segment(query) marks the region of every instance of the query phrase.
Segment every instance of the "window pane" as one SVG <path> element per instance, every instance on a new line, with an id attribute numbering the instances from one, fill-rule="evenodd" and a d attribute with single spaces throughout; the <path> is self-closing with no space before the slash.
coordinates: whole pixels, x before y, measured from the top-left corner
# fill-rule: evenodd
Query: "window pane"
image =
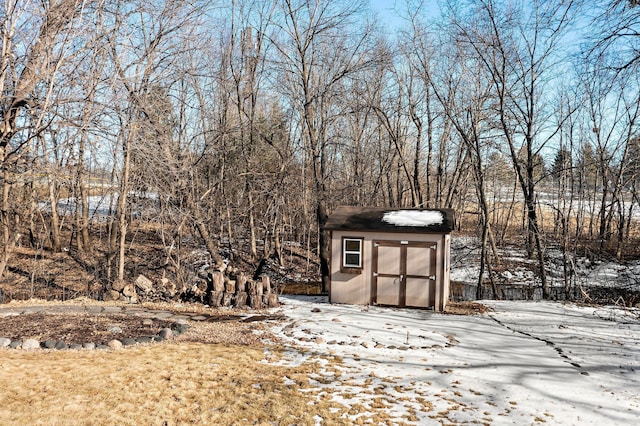
<path id="1" fill-rule="evenodd" d="M 348 253 L 346 254 L 345 255 L 345 266 L 354 267 L 360 267 L 360 254 L 354 254 Z"/>
<path id="2" fill-rule="evenodd" d="M 360 245 L 361 241 L 359 240 L 345 240 L 345 251 L 354 251 L 359 252 L 360 250 Z"/>

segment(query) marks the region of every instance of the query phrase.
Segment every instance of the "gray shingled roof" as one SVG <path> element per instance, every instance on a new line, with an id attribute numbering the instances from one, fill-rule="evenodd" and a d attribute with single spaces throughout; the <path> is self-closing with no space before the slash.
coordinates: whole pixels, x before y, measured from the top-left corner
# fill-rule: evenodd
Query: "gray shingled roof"
<path id="1" fill-rule="evenodd" d="M 372 207 L 362 207 L 340 206 L 330 215 L 323 229 L 330 230 L 349 230 L 372 231 L 416 233 L 450 233 L 453 229 L 455 224 L 454 217 L 454 211 L 450 209 L 399 209 Z M 434 223 L 427 226 L 415 226 L 394 224 L 383 220 L 384 214 L 392 212 L 439 212 L 443 215 L 441 223 Z"/>

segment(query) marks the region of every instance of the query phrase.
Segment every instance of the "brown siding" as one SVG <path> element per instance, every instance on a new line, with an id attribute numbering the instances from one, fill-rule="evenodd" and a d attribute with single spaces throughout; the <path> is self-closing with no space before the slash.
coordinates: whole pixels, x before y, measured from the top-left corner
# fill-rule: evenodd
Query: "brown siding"
<path id="1" fill-rule="evenodd" d="M 448 251 L 450 238 L 449 234 L 418 234 L 352 231 L 333 230 L 332 235 L 330 302 L 335 303 L 361 304 L 366 305 L 377 299 L 377 303 L 394 304 L 422 307 L 433 307 L 440 312 L 445 308 L 449 293 L 449 265 L 445 255 Z M 403 293 L 398 293 L 398 297 L 394 299 L 387 295 L 372 293 L 377 278 L 373 276 L 374 268 L 374 241 L 391 242 L 400 248 L 406 241 L 406 270 L 398 272 L 400 251 L 393 251 L 391 247 L 385 247 L 380 258 L 379 272 L 401 273 L 406 280 L 406 286 Z M 340 273 L 343 237 L 363 237 L 363 267 L 361 273 Z M 388 286 L 393 286 L 394 277 L 382 277 Z M 424 256 L 433 260 L 433 267 L 426 262 Z M 423 276 L 436 278 L 424 280 Z M 413 260 L 416 255 L 420 260 Z"/>

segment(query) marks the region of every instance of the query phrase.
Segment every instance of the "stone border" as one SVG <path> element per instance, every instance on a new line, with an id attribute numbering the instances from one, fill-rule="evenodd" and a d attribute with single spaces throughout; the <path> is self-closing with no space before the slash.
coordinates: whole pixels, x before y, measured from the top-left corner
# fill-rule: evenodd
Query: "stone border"
<path id="1" fill-rule="evenodd" d="M 0 349 L 9 348 L 31 350 L 44 349 L 67 350 L 118 349 L 123 347 L 156 343 L 171 339 L 175 336 L 182 334 L 189 328 L 188 321 L 200 322 L 217 321 L 227 321 L 250 322 L 274 319 L 283 319 L 282 315 L 251 314 L 247 315 L 226 315 L 213 316 L 206 313 L 190 312 L 177 312 L 161 309 L 150 309 L 135 305 L 105 305 L 50 305 L 0 306 L 0 322 L 4 317 L 38 313 L 61 314 L 76 314 L 80 313 L 97 314 L 121 314 L 130 315 L 145 320 L 164 320 L 171 321 L 175 324 L 170 328 L 163 328 L 157 335 L 132 338 L 113 339 L 106 344 L 98 344 L 94 342 L 72 343 L 50 339 L 39 341 L 35 339 L 11 339 L 0 336 Z"/>
<path id="2" fill-rule="evenodd" d="M 57 341 L 53 339 L 47 339 L 43 341 L 39 341 L 35 339 L 27 339 L 23 340 L 17 339 L 13 340 L 5 337 L 0 337 L 0 349 L 7 348 L 12 349 L 35 350 L 41 349 L 58 350 L 77 350 L 112 349 L 116 350 L 124 347 L 163 342 L 172 338 L 177 335 L 183 334 L 190 326 L 183 320 L 178 320 L 173 328 L 163 328 L 157 335 L 151 336 L 142 336 L 135 338 L 130 338 L 114 339 L 105 344 L 97 344 L 93 342 L 77 343 L 68 343 L 64 341 Z"/>

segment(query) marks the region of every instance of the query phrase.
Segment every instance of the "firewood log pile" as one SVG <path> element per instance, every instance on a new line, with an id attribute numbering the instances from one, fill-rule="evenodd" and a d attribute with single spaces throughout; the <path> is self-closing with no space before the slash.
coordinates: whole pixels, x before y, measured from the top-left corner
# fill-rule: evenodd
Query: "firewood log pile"
<path id="1" fill-rule="evenodd" d="M 270 279 L 267 275 L 261 275 L 257 280 L 253 280 L 248 275 L 230 268 L 224 272 L 220 270 L 210 271 L 194 279 L 190 286 L 177 286 L 166 278 L 159 279 L 155 282 L 143 275 L 139 275 L 134 283 L 114 282 L 103 294 L 103 301 L 121 301 L 131 303 L 137 303 L 141 301 L 192 300 L 198 300 L 212 307 L 227 307 L 261 309 L 279 306 L 279 299 L 277 293 L 273 292 Z"/>

